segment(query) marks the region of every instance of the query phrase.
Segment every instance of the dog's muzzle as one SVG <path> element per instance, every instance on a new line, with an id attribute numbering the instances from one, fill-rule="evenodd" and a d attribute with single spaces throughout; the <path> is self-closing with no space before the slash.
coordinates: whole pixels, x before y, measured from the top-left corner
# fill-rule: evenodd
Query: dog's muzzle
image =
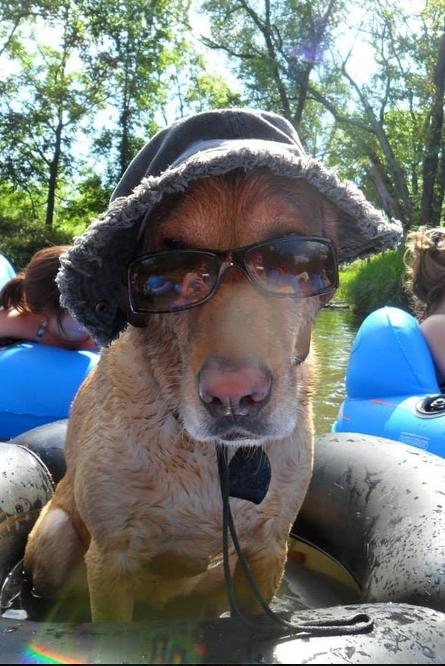
<path id="1" fill-rule="evenodd" d="M 203 367 L 199 375 L 198 386 L 200 400 L 210 415 L 219 422 L 220 429 L 232 429 L 238 425 L 242 430 L 249 423 L 258 416 L 270 398 L 272 386 L 272 377 L 270 372 L 256 363 L 249 360 L 232 361 L 227 359 L 217 358 L 207 362 Z M 252 427 L 248 427 L 249 432 Z"/>

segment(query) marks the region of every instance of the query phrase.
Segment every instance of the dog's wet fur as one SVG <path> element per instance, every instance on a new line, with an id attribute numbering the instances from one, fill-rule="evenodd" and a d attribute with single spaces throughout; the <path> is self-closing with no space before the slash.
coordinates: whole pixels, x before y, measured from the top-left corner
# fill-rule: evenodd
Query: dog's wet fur
<path id="1" fill-rule="evenodd" d="M 198 610 L 203 617 L 217 617 L 229 607 L 222 563 L 222 500 L 216 460 L 216 445 L 229 446 L 229 458 L 238 446 L 262 447 L 271 461 L 271 482 L 266 496 L 260 504 L 232 498 L 230 502 L 242 550 L 265 601 L 270 602 L 281 581 L 286 560 L 288 536 L 310 482 L 313 463 L 313 430 L 311 400 L 314 378 L 314 358 L 310 346 L 312 324 L 324 301 L 321 296 L 299 299 L 269 297 L 256 289 L 237 268 L 228 268 L 215 295 L 205 304 L 179 313 L 138 316 L 137 327 L 130 324 L 118 339 L 102 350 L 100 361 L 79 390 L 69 419 L 66 446 L 67 471 L 32 530 L 26 547 L 24 566 L 38 595 L 59 595 L 67 588 L 87 583 L 93 622 L 131 622 L 138 598 L 157 610 L 174 601 Z M 263 169 L 198 180 L 178 197 L 163 203 L 153 215 L 135 256 L 159 249 L 178 247 L 222 250 L 237 248 L 293 232 L 329 237 L 336 244 L 337 210 L 306 182 L 278 177 Z M 237 602 L 245 614 L 257 614 L 261 610 L 231 547 L 230 562 Z M 243 410 L 225 413 L 217 407 L 229 396 L 243 396 Z"/>

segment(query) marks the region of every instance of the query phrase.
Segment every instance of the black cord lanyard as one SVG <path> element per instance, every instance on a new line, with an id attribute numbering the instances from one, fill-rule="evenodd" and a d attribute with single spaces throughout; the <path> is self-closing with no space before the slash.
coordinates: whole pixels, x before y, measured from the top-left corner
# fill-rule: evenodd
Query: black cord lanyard
<path id="1" fill-rule="evenodd" d="M 228 461 L 228 447 L 217 445 L 216 449 L 223 508 L 223 559 L 224 573 L 228 597 L 232 614 L 240 619 L 249 629 L 265 631 L 264 623 L 259 626 L 258 622 L 244 615 L 239 609 L 234 590 L 229 563 L 229 532 L 241 565 L 253 592 L 265 615 L 275 623 L 275 631 L 278 624 L 282 634 L 285 629 L 287 635 L 298 636 L 324 636 L 357 634 L 370 632 L 373 628 L 373 621 L 366 613 L 360 613 L 347 617 L 334 620 L 318 620 L 293 624 L 273 611 L 263 598 L 247 561 L 242 553 L 234 524 L 229 500 L 230 494 L 230 475 Z M 270 631 L 274 630 L 274 625 L 269 625 Z"/>

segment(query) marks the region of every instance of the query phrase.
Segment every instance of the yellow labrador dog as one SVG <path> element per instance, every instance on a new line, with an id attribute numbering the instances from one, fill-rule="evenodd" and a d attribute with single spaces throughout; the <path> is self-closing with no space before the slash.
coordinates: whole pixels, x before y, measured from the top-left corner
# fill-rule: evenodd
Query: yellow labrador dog
<path id="1" fill-rule="evenodd" d="M 401 226 L 379 214 L 352 185 L 343 183 L 304 152 L 292 127 L 279 115 L 242 109 L 228 109 L 203 113 L 179 121 L 156 135 L 138 154 L 115 191 L 109 208 L 77 241 L 64 258 L 58 280 L 63 302 L 104 346 L 99 363 L 77 393 L 70 416 L 66 444 L 67 471 L 29 536 L 24 563 L 37 595 L 57 595 L 85 570 L 93 621 L 131 622 L 139 599 L 157 610 L 182 599 L 208 617 L 218 617 L 229 605 L 223 562 L 223 496 L 225 484 L 241 552 L 230 542 L 227 555 L 237 605 L 244 614 L 255 615 L 262 609 L 239 561 L 245 559 L 265 603 L 270 602 L 279 585 L 286 561 L 288 533 L 305 495 L 311 476 L 313 460 L 312 392 L 314 365 L 310 347 L 311 331 L 316 314 L 337 288 L 337 256 L 342 261 L 398 244 Z M 219 476 L 218 455 L 222 450 L 225 468 L 226 482 Z"/>

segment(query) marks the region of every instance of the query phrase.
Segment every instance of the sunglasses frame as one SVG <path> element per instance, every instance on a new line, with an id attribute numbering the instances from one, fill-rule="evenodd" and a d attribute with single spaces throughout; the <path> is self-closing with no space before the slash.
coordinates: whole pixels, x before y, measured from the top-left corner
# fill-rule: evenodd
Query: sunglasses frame
<path id="1" fill-rule="evenodd" d="M 174 314 L 200 306 L 212 298 L 220 284 L 222 276 L 227 268 L 232 267 L 238 268 L 254 287 L 262 293 L 274 298 L 290 298 L 295 300 L 317 296 L 331 295 L 335 292 L 339 285 L 338 263 L 335 246 L 329 238 L 322 236 L 304 236 L 295 233 L 291 233 L 264 241 L 234 249 L 220 251 L 216 250 L 187 248 L 186 249 L 160 250 L 142 255 L 131 261 L 128 266 L 127 273 L 128 298 L 131 312 L 135 314 Z M 146 260 L 160 255 L 187 254 L 196 252 L 217 258 L 220 262 L 218 275 L 214 286 L 205 297 L 197 302 L 168 309 L 157 308 L 143 309 L 135 305 L 132 296 L 132 271 L 134 266 Z M 245 262 L 245 254 L 254 249 L 259 249 L 263 246 L 279 241 L 294 238 L 302 241 L 317 242 L 328 248 L 336 278 L 331 285 L 321 289 L 313 294 L 286 293 L 272 292 L 265 288 L 251 276 Z"/>

